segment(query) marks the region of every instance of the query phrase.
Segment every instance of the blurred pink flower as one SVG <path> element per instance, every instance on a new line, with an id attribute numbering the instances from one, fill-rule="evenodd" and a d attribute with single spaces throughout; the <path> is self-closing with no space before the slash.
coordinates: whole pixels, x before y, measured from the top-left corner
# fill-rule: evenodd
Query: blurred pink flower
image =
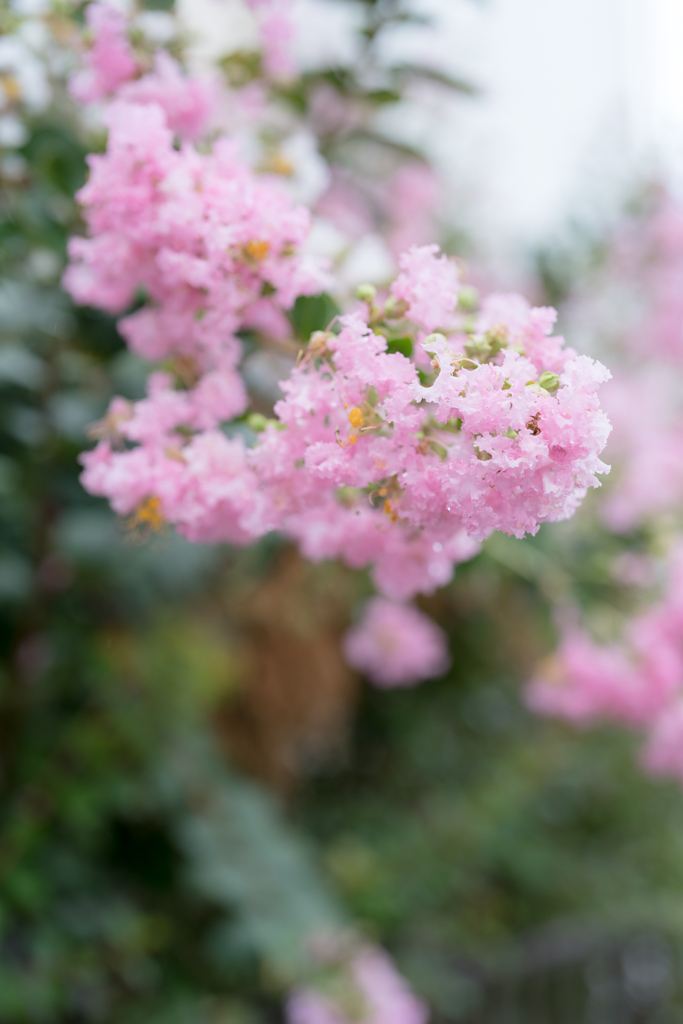
<path id="1" fill-rule="evenodd" d="M 349 967 L 349 976 L 345 992 L 341 998 L 335 999 L 311 988 L 296 989 L 290 996 L 286 1006 L 286 1024 L 427 1024 L 429 1014 L 427 1008 L 412 992 L 405 981 L 398 973 L 388 955 L 380 949 L 368 947 L 354 957 Z"/>
<path id="2" fill-rule="evenodd" d="M 389 244 L 393 254 L 397 257 L 414 245 L 424 245 L 436 236 L 436 208 L 439 201 L 439 182 L 435 170 L 427 164 L 414 162 L 406 164 L 395 173 L 386 190 L 385 208 L 387 217 L 391 225 L 389 232 Z"/>
<path id="3" fill-rule="evenodd" d="M 128 82 L 119 90 L 118 98 L 137 104 L 157 104 L 165 111 L 167 123 L 173 132 L 185 138 L 195 140 L 206 130 L 209 118 L 217 102 L 217 89 L 211 80 L 184 75 L 178 63 L 164 51 L 159 51 L 155 56 L 154 71 L 132 82 Z"/>
<path id="4" fill-rule="evenodd" d="M 432 620 L 413 606 L 396 603 L 377 596 L 366 604 L 361 622 L 349 630 L 344 639 L 343 650 L 348 663 L 365 674 L 376 684 L 383 687 L 396 687 L 409 686 L 428 678 L 444 674 L 450 663 L 445 634 Z"/>
<path id="5" fill-rule="evenodd" d="M 673 775 L 683 782 L 683 626 L 683 542 L 679 541 L 669 557 L 667 586 L 661 599 L 630 621 L 621 642 L 605 645 L 597 644 L 584 632 L 574 628 L 565 635 L 555 655 L 543 664 L 527 688 L 527 700 L 532 709 L 543 714 L 564 718 L 579 724 L 601 719 L 644 728 L 647 739 L 642 763 L 654 773 Z"/>
<path id="6" fill-rule="evenodd" d="M 96 101 L 110 94 L 135 75 L 138 67 L 127 38 L 128 20 L 123 14 L 107 2 L 89 3 L 85 12 L 86 21 L 92 35 L 92 45 L 86 52 L 84 58 L 85 67 L 72 76 L 69 86 L 70 92 L 79 102 L 86 103 Z"/>
<path id="7" fill-rule="evenodd" d="M 642 755 L 642 763 L 646 770 L 655 775 L 670 776 L 676 778 L 683 786 L 683 698 L 679 698 L 676 702 L 671 704 L 655 721 L 649 733 Z"/>
<path id="8" fill-rule="evenodd" d="M 400 274 L 391 287 L 392 296 L 408 303 L 410 318 L 430 332 L 438 327 L 445 328 L 457 305 L 457 295 L 459 283 L 459 270 L 456 263 L 444 255 L 438 256 L 439 249 L 438 245 L 427 245 L 422 247 L 414 246 L 399 257 Z"/>

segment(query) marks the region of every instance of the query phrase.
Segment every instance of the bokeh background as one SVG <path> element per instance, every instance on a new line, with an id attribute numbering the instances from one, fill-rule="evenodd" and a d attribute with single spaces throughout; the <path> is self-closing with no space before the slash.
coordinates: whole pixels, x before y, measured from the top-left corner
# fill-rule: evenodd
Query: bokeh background
<path id="1" fill-rule="evenodd" d="M 448 587 L 420 604 L 448 633 L 453 665 L 446 676 L 408 691 L 376 691 L 343 663 L 339 643 L 369 582 L 337 564 L 310 565 L 277 536 L 244 551 L 190 545 L 168 532 L 139 538 L 79 486 L 77 458 L 113 393 L 139 397 L 147 369 L 125 349 L 111 317 L 73 305 L 59 286 L 68 235 L 82 229 L 74 199 L 96 127 L 80 123 L 63 89 L 22 108 L 11 81 L 23 81 L 2 47 L 21 21 L 41 20 L 48 5 L 27 2 L 0 7 L 0 82 L 25 131 L 13 136 L 0 117 L 0 614 L 0 1021 L 42 1024 L 267 1024 L 279 1022 L 291 951 L 305 933 L 354 921 L 369 939 L 386 947 L 439 1024 L 620 1024 L 683 1021 L 683 795 L 676 782 L 650 778 L 639 766 L 639 737 L 607 724 L 580 730 L 535 716 L 524 706 L 523 686 L 557 641 L 556 609 L 572 600 L 609 637 L 650 592 L 633 566 L 650 564 L 676 526 L 677 494 L 657 527 L 639 521 L 620 531 L 606 525 L 596 494 L 569 524 L 543 528 L 533 541 L 494 536 Z M 389 21 L 378 45 L 380 68 L 424 62 L 436 73 L 372 112 L 372 131 L 437 168 L 441 184 L 431 217 L 436 238 L 468 260 L 473 280 L 497 287 L 521 286 L 536 302 L 556 304 L 571 345 L 631 365 L 627 339 L 640 312 L 624 305 L 612 242 L 625 223 L 638 239 L 659 209 L 676 202 L 683 179 L 683 12 L 676 0 L 433 0 L 404 5 L 356 0 L 296 0 L 296 57 L 311 90 L 342 63 L 364 88 L 356 34 L 380 8 Z M 253 24 L 237 0 L 179 0 L 188 67 L 224 56 L 228 78 L 254 43 Z M 317 239 L 339 261 L 340 300 L 363 279 L 386 280 L 394 257 L 380 220 L 343 248 L 327 228 Z M 322 154 L 368 181 L 388 174 L 374 137 L 360 154 L 322 125 Z M 330 313 L 324 306 L 295 309 L 292 329 L 303 337 Z M 251 379 L 268 401 L 279 367 L 255 365 Z M 60 26 L 80 23 L 81 7 L 57 5 Z M 404 7 L 432 19 L 432 24 L 390 21 Z M 50 48 L 23 30 L 26 47 L 41 60 Z"/>

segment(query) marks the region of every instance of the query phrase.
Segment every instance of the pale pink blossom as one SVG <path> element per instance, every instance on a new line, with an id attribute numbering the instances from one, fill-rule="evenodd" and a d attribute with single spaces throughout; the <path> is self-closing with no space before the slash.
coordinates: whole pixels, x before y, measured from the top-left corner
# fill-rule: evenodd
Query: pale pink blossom
<path id="1" fill-rule="evenodd" d="M 428 678 L 441 675 L 447 670 L 450 661 L 445 636 L 432 620 L 413 606 L 397 603 L 378 597 L 370 600 L 364 609 L 361 621 L 346 633 L 343 648 L 347 662 L 381 687 L 398 687 L 409 686 Z"/>
<path id="2" fill-rule="evenodd" d="M 254 10 L 259 26 L 264 68 L 265 73 L 270 77 L 276 79 L 288 79 L 294 77 L 297 69 L 293 58 L 292 47 L 294 31 L 291 0 L 247 0 L 248 5 Z"/>
<path id="3" fill-rule="evenodd" d="M 447 583 L 455 563 L 474 554 L 472 542 L 484 539 L 495 528 L 520 536 L 537 530 L 539 522 L 568 518 L 605 467 L 598 458 L 610 428 L 597 400 L 597 387 L 608 371 L 585 356 L 568 361 L 554 394 L 537 385 L 537 367 L 517 351 L 503 351 L 498 363 L 461 365 L 463 358 L 445 337 L 426 341 L 440 373 L 429 387 L 420 383 L 415 363 L 402 355 L 386 353 L 386 338 L 373 333 L 359 314 L 341 317 L 341 333 L 326 335 L 324 358 L 306 358 L 281 385 L 286 397 L 274 407 L 282 429 L 268 428 L 250 457 L 266 494 L 267 528 L 278 527 L 297 540 L 308 558 L 341 557 L 355 568 L 371 564 L 375 582 L 386 596 L 398 601 Z"/>
<path id="4" fill-rule="evenodd" d="M 118 92 L 118 99 L 140 104 L 156 104 L 164 110 L 167 123 L 173 132 L 184 138 L 193 140 L 199 138 L 206 129 L 211 115 L 217 103 L 217 84 L 210 79 L 185 75 L 177 62 L 161 49 L 155 56 L 154 71 L 133 81 L 125 83 Z"/>
<path id="5" fill-rule="evenodd" d="M 286 1007 L 286 1024 L 427 1024 L 429 1014 L 425 1005 L 414 995 L 385 952 L 376 948 L 368 947 L 355 955 L 348 968 L 348 980 L 340 998 L 312 988 L 297 989 L 290 995 Z"/>
<path id="6" fill-rule="evenodd" d="M 85 67 L 72 76 L 69 86 L 71 94 L 80 102 L 87 103 L 101 99 L 111 94 L 136 74 L 138 67 L 127 38 L 127 18 L 112 5 L 106 2 L 89 3 L 85 11 L 85 18 L 92 37 L 92 44 L 84 56 Z"/>
<path id="7" fill-rule="evenodd" d="M 534 364 L 539 371 L 562 372 L 568 361 L 576 357 L 576 352 L 564 344 L 562 336 L 551 334 L 557 319 L 557 313 L 552 307 L 532 307 L 524 297 L 515 293 L 493 293 L 483 301 L 481 311 L 477 319 L 477 331 L 481 333 L 503 329 L 506 342 L 511 348 L 519 348 Z"/>
<path id="8" fill-rule="evenodd" d="M 616 532 L 627 532 L 676 510 L 683 499 L 683 418 L 675 378 L 662 364 L 639 367 L 637 373 L 620 372 L 604 389 L 602 399 L 614 428 L 606 453 L 615 467 L 615 477 L 601 503 L 600 512 L 607 525 Z"/>
<path id="9" fill-rule="evenodd" d="M 435 244 L 413 248 L 399 257 L 400 274 L 391 287 L 392 296 L 408 303 L 410 318 L 430 332 L 439 327 L 444 328 L 449 322 L 457 304 L 457 296 L 460 277 L 457 265 L 445 255 L 438 256 L 439 249 Z"/>
<path id="10" fill-rule="evenodd" d="M 683 736 L 683 651 L 680 640 L 683 630 L 683 545 L 679 542 L 672 552 L 668 565 L 668 581 L 662 598 L 629 622 L 620 641 L 609 644 L 596 644 L 585 631 L 575 628 L 566 634 L 555 655 L 542 665 L 527 689 L 527 702 L 537 712 L 584 724 L 597 720 L 614 721 L 645 730 L 646 740 L 643 762 L 647 769 L 657 774 L 673 775 L 683 782 L 683 757 L 681 743 Z"/>
<path id="11" fill-rule="evenodd" d="M 683 786 L 683 695 L 660 714 L 651 727 L 642 755 L 642 763 L 644 768 L 653 775 L 673 777 Z"/>
<path id="12" fill-rule="evenodd" d="M 424 246 L 436 233 L 436 209 L 439 201 L 440 191 L 438 178 L 433 168 L 424 163 L 413 162 L 402 166 L 394 175 L 389 184 L 386 196 L 386 214 L 391 224 L 389 235 L 390 247 L 396 258 L 412 246 Z"/>

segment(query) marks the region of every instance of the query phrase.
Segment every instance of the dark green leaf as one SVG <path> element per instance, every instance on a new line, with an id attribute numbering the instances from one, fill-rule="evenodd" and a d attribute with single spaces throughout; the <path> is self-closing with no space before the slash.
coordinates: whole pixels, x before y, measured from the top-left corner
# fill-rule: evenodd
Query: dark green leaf
<path id="1" fill-rule="evenodd" d="M 291 323 L 298 338 L 306 343 L 314 331 L 327 329 L 332 321 L 340 312 L 335 302 L 327 293 L 315 296 L 303 296 L 298 298 L 290 314 Z"/>

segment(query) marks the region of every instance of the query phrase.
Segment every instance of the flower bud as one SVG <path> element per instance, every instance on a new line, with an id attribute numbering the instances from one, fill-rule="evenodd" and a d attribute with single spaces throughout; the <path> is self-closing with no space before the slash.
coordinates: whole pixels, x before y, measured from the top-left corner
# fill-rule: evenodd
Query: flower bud
<path id="1" fill-rule="evenodd" d="M 408 303 L 402 299 L 397 299 L 392 295 L 390 295 L 386 302 L 384 311 L 386 316 L 392 319 L 398 319 L 404 316 L 410 308 Z"/>
<path id="2" fill-rule="evenodd" d="M 548 392 L 553 394 L 558 390 L 560 381 L 557 374 L 550 371 L 545 371 L 540 377 L 538 382 L 541 388 L 542 388 Z"/>
<path id="3" fill-rule="evenodd" d="M 371 304 L 375 298 L 377 290 L 375 286 L 369 283 L 363 283 L 358 286 L 356 290 L 356 297 L 360 300 Z"/>
<path id="4" fill-rule="evenodd" d="M 257 433 L 263 432 L 266 428 L 269 421 L 262 413 L 251 413 L 247 419 L 247 426 L 253 431 Z"/>
<path id="5" fill-rule="evenodd" d="M 485 335 L 472 335 L 464 345 L 465 351 L 467 355 L 481 362 L 485 362 L 491 357 L 491 345 L 488 339 Z"/>
<path id="6" fill-rule="evenodd" d="M 471 312 L 477 309 L 479 305 L 479 295 L 477 289 L 471 286 L 466 286 L 458 291 L 458 307 L 465 312 Z"/>

